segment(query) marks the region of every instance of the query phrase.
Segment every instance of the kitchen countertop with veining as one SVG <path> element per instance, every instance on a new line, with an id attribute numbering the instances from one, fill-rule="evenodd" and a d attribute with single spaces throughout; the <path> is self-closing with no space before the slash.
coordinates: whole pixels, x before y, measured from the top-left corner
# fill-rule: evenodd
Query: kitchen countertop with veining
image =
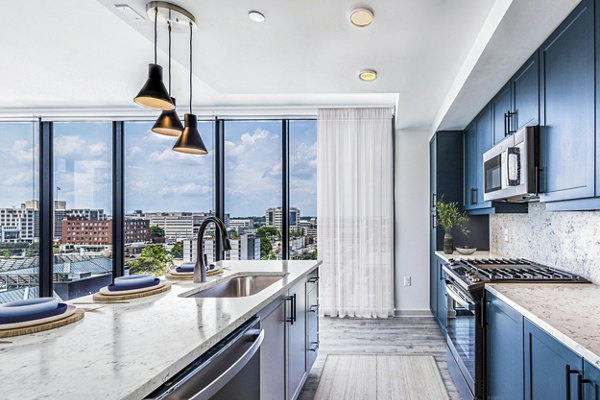
<path id="1" fill-rule="evenodd" d="M 222 265 L 228 268 L 221 277 L 209 278 L 208 286 L 233 274 L 255 272 L 271 274 L 287 274 L 284 278 L 255 295 L 242 298 L 184 298 L 179 296 L 200 286 L 189 281 L 174 283 L 170 292 L 150 297 L 133 300 L 126 304 L 103 304 L 95 311 L 86 313 L 82 321 L 55 330 L 5 339 L 12 343 L 0 344 L 0 357 L 1 397 L 24 400 L 29 399 L 59 399 L 63 400 L 100 399 L 142 399 L 166 380 L 209 349 L 275 299 L 302 277 L 316 268 L 321 263 L 316 261 L 222 261 Z M 93 300 L 89 296 L 71 301 L 75 304 Z M 100 305 L 79 305 L 84 308 L 94 308 Z"/>
<path id="2" fill-rule="evenodd" d="M 546 283 L 502 283 L 498 284 L 486 284 L 486 289 L 505 302 L 548 333 L 591 363 L 600 368 L 600 286 L 595 284 L 573 283 L 560 284 Z"/>

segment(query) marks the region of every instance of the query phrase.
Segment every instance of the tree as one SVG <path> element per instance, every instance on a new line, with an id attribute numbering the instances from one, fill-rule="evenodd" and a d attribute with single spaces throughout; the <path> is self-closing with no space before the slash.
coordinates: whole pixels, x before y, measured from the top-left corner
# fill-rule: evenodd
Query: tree
<path id="1" fill-rule="evenodd" d="M 162 238 L 165 237 L 165 231 L 160 226 L 156 225 L 151 225 L 150 228 L 150 234 L 151 238 L 155 238 L 158 237 Z"/>
<path id="2" fill-rule="evenodd" d="M 239 239 L 240 237 L 239 233 L 236 230 L 232 229 L 228 232 L 228 237 L 231 239 Z"/>
<path id="3" fill-rule="evenodd" d="M 26 256 L 29 257 L 33 257 L 38 255 L 39 253 L 39 242 L 35 242 L 30 244 L 26 251 Z"/>
<path id="4" fill-rule="evenodd" d="M 0 253 L 3 259 L 9 259 L 10 257 L 10 251 L 5 249 L 4 249 L 0 251 Z"/>
<path id="5" fill-rule="evenodd" d="M 141 253 L 139 257 L 148 257 L 156 259 L 166 264 L 172 262 L 172 258 L 168 255 L 166 250 L 164 247 L 153 244 L 147 244 Z"/>
<path id="6" fill-rule="evenodd" d="M 270 253 L 272 249 L 272 245 L 269 239 L 265 237 L 261 237 L 260 240 L 260 247 L 261 259 L 267 259 L 268 254 Z"/>
<path id="7" fill-rule="evenodd" d="M 172 247 L 170 252 L 172 257 L 175 258 L 183 258 L 183 246 L 181 243 L 177 243 Z"/>
<path id="8" fill-rule="evenodd" d="M 258 237 L 266 237 L 279 236 L 279 232 L 277 228 L 269 226 L 265 226 L 257 229 L 255 235 Z M 261 244 L 262 246 L 262 241 Z"/>
<path id="9" fill-rule="evenodd" d="M 139 257 L 133 260 L 128 261 L 127 264 L 129 267 L 130 274 L 139 274 L 150 273 L 156 276 L 162 275 L 168 271 L 168 267 L 167 264 L 172 262 L 173 259 L 167 253 L 166 248 L 152 244 L 148 244 L 142 251 Z"/>

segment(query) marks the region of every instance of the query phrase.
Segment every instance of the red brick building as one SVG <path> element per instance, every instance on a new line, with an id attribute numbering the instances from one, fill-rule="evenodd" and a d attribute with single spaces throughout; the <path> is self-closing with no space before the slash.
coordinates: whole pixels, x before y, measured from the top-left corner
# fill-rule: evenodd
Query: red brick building
<path id="1" fill-rule="evenodd" d="M 73 219 L 66 219 L 62 221 L 62 231 L 61 244 L 87 245 L 110 245 L 112 241 L 112 220 L 95 220 Z M 148 220 L 140 219 L 125 219 L 125 243 L 146 242 L 150 242 L 150 226 Z"/>

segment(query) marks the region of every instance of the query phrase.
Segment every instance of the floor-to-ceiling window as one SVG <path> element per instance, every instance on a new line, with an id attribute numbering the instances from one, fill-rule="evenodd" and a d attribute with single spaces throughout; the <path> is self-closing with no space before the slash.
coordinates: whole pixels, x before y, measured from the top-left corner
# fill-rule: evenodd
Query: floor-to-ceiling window
<path id="1" fill-rule="evenodd" d="M 290 120 L 289 125 L 289 202 L 290 206 L 289 227 L 290 231 L 289 238 L 289 259 L 317 259 L 317 137 L 316 120 Z"/>
<path id="2" fill-rule="evenodd" d="M 127 122 L 124 127 L 125 147 L 125 229 L 124 234 L 125 264 L 131 274 L 164 271 L 167 265 L 172 262 L 177 264 L 195 259 L 196 249 L 196 238 L 199 227 L 206 217 L 214 215 L 214 152 L 213 147 L 214 121 L 199 121 L 198 128 L 209 154 L 205 155 L 182 154 L 171 150 L 177 138 L 153 133 L 150 129 L 155 121 L 150 122 Z M 205 241 L 205 253 L 211 262 L 214 258 L 214 243 L 210 238 Z"/>
<path id="3" fill-rule="evenodd" d="M 226 223 L 230 230 L 233 248 L 226 258 L 235 259 L 281 259 L 282 195 L 282 120 L 269 121 L 245 120 L 243 121 L 226 121 L 224 125 L 225 189 L 224 194 Z"/>
<path id="4" fill-rule="evenodd" d="M 38 296 L 39 274 L 39 214 L 38 199 L 39 195 L 38 164 L 39 158 L 37 153 L 39 137 L 37 122 L 0 122 L 0 303 Z"/>
<path id="5" fill-rule="evenodd" d="M 113 271 L 129 273 L 162 272 L 170 264 L 195 260 L 197 233 L 202 222 L 218 210 L 226 225 L 232 244 L 232 251 L 225 253 L 225 259 L 282 259 L 287 249 L 289 259 L 316 258 L 316 120 L 221 120 L 199 121 L 201 135 L 209 151 L 208 155 L 179 154 L 171 150 L 175 138 L 158 135 L 150 131 L 153 122 L 73 121 L 41 122 L 0 122 L 0 275 L 0 302 L 38 295 L 39 282 L 52 282 L 54 292 L 64 299 L 86 295 L 111 282 Z M 204 237 L 205 253 L 209 261 L 217 259 L 214 227 L 210 226 Z M 289 193 L 289 243 L 282 244 L 285 225 L 283 196 Z M 39 187 L 39 172 L 51 170 L 53 183 Z M 48 229 L 52 234 L 40 242 L 40 221 L 52 224 Z M 39 145 L 40 126 L 51 144 L 49 154 L 44 149 L 49 145 Z M 115 231 L 113 211 L 123 221 L 122 236 Z M 113 260 L 114 246 L 123 249 L 124 259 Z M 44 253 L 53 260 L 40 263 L 40 243 L 44 244 Z M 215 170 L 216 155 L 223 160 L 224 168 L 218 174 Z M 123 186 L 113 176 L 119 173 L 122 164 L 124 179 Z M 287 191 L 282 189 L 286 167 L 289 178 Z M 281 154 L 286 142 L 290 152 Z M 122 199 L 124 213 L 119 212 Z"/>
<path id="6" fill-rule="evenodd" d="M 57 122 L 53 123 L 54 221 L 54 256 L 53 273 L 54 291 L 63 299 L 75 298 L 92 293 L 111 282 L 112 272 L 112 123 L 108 122 Z"/>

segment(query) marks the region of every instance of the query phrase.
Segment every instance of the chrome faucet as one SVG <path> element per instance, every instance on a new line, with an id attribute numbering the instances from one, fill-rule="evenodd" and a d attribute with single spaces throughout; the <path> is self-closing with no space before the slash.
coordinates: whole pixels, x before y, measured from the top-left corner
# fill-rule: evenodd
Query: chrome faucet
<path id="1" fill-rule="evenodd" d="M 231 250 L 231 245 L 227 233 L 226 227 L 221 219 L 214 217 L 207 217 L 202 223 L 199 229 L 197 240 L 197 251 L 196 262 L 194 267 L 193 280 L 194 283 L 202 283 L 206 282 L 207 264 L 207 260 L 205 259 L 204 248 L 204 234 L 208 225 L 212 222 L 215 224 L 217 233 L 221 235 L 220 236 L 222 247 L 225 251 Z"/>

